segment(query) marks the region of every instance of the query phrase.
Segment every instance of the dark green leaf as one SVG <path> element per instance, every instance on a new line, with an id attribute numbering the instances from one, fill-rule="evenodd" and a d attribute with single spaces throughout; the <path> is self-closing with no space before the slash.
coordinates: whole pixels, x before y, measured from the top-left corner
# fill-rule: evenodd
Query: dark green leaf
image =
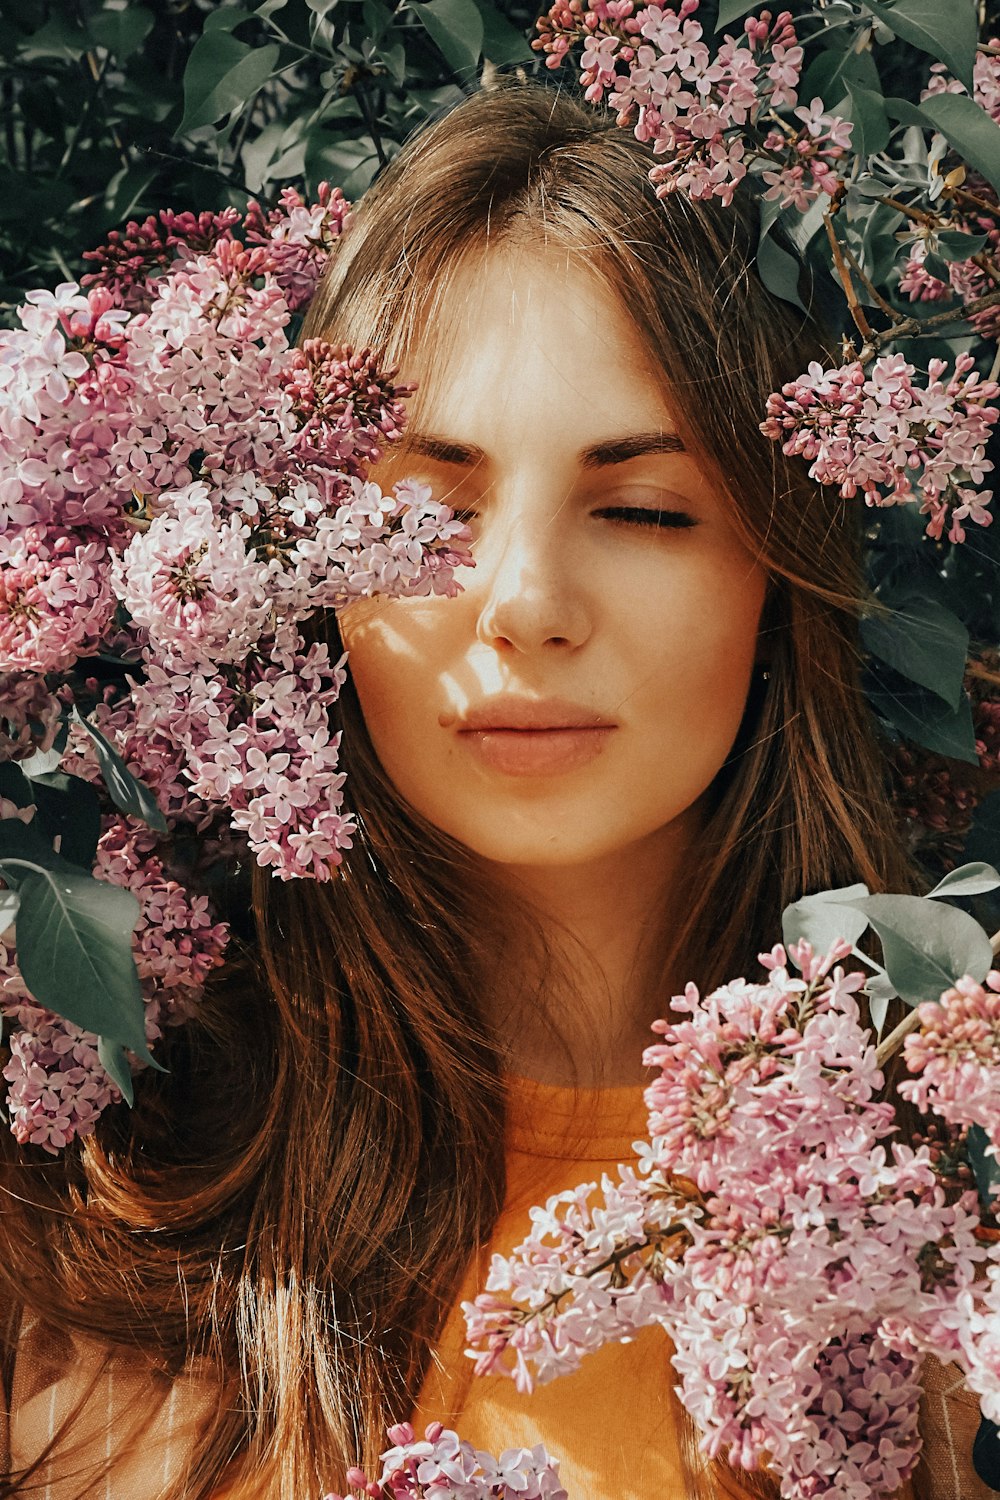
<path id="1" fill-rule="evenodd" d="M 949 277 L 948 264 L 946 260 L 932 251 L 927 251 L 922 262 L 922 268 L 926 274 L 947 285 L 949 284 Z"/>
<path id="2" fill-rule="evenodd" d="M 132 1105 L 134 1098 L 133 1084 L 131 1071 L 125 1051 L 121 1044 L 113 1042 L 103 1036 L 98 1038 L 97 1050 L 100 1061 L 107 1074 L 118 1087 L 126 1103 Z"/>
<path id="3" fill-rule="evenodd" d="M 78 1026 L 126 1045 L 144 1059 L 148 1057 L 144 1025 L 144 1005 L 130 940 L 141 909 L 133 894 L 122 887 L 94 879 L 63 860 L 54 868 L 35 867 L 19 875 L 20 904 L 16 928 L 18 965 L 26 986 L 37 1001 Z M 6 877 L 9 861 L 2 859 L 0 865 Z"/>
<path id="4" fill-rule="evenodd" d="M 990 864 L 976 860 L 947 873 L 927 895 L 930 898 L 965 896 L 984 893 L 1000 887 L 1000 873 Z"/>
<path id="5" fill-rule="evenodd" d="M 0 819 L 0 874 L 8 885 L 18 887 L 29 871 L 24 869 L 25 862 L 33 868 L 58 866 L 61 862 L 34 819 L 27 824 L 18 818 Z"/>
<path id="6" fill-rule="evenodd" d="M 974 765 L 979 763 L 970 704 L 964 696 L 957 710 L 952 710 L 935 695 L 916 689 L 912 692 L 874 686 L 868 689 L 868 697 L 875 711 L 903 736 L 939 754 Z"/>
<path id="7" fill-rule="evenodd" d="M 239 6 L 227 3 L 215 6 L 206 14 L 203 29 L 203 35 L 212 32 L 231 32 L 239 26 L 252 18 L 252 13 Z M 260 15 L 263 7 L 256 13 Z"/>
<path id="8" fill-rule="evenodd" d="M 89 50 L 90 38 L 78 21 L 64 11 L 62 15 L 57 12 L 42 26 L 31 34 L 21 45 L 18 50 L 19 59 L 25 62 L 36 62 L 48 58 L 63 60 L 79 60 Z"/>
<path id="9" fill-rule="evenodd" d="M 926 98 L 920 107 L 934 129 L 942 133 L 964 161 L 987 179 L 996 190 L 1000 193 L 1000 126 L 968 95 L 943 93 Z"/>
<path id="10" fill-rule="evenodd" d="M 875 894 L 845 902 L 865 914 L 882 942 L 884 969 L 900 997 L 911 1006 L 926 1000 L 935 1000 L 960 977 L 967 973 L 980 982 L 990 970 L 993 955 L 989 937 L 980 925 L 963 910 L 912 896 Z"/>
<path id="11" fill-rule="evenodd" d="M 921 0 L 896 0 L 892 5 L 878 0 L 865 0 L 868 9 L 898 37 L 946 64 L 954 76 L 971 92 L 973 69 L 976 53 L 978 25 L 974 0 Z"/>
<path id="12" fill-rule="evenodd" d="M 904 676 L 928 689 L 944 701 L 954 711 L 960 707 L 969 642 L 968 631 L 953 613 L 931 599 L 913 596 L 901 601 L 896 609 L 887 614 L 873 613 L 864 618 L 861 624 L 861 635 L 865 646 L 873 655 L 886 662 Z"/>
<path id="13" fill-rule="evenodd" d="M 2 762 L 0 766 L 0 796 L 12 802 L 20 809 L 32 806 L 35 801 L 31 783 L 19 765 L 14 762 Z"/>
<path id="14" fill-rule="evenodd" d="M 848 84 L 880 93 L 882 83 L 870 49 L 856 50 L 849 44 L 853 33 L 838 36 L 838 45 L 821 50 L 812 60 L 805 72 L 799 94 L 804 101 L 818 96 L 827 101 L 842 98 Z"/>
<path id="15" fill-rule="evenodd" d="M 987 235 L 975 235 L 954 231 L 941 231 L 934 236 L 934 242 L 939 256 L 946 261 L 961 261 L 966 260 L 979 253 L 987 243 Z"/>
<path id="16" fill-rule="evenodd" d="M 482 47 L 482 55 L 498 67 L 530 62 L 537 56 L 532 50 L 526 36 L 504 16 L 490 0 L 475 0 L 484 24 L 484 35 Z"/>
<path id="17" fill-rule="evenodd" d="M 735 21 L 740 19 L 758 7 L 759 0 L 720 0 L 717 26 L 716 30 L 721 30 Z"/>
<path id="18" fill-rule="evenodd" d="M 907 99 L 892 96 L 884 98 L 884 105 L 886 113 L 890 119 L 907 126 L 914 126 L 923 131 L 932 128 L 928 119 L 917 106 Z"/>
<path id="19" fill-rule="evenodd" d="M 1000 1191 L 1000 1161 L 994 1154 L 986 1155 L 990 1144 L 990 1138 L 980 1126 L 973 1125 L 969 1129 L 967 1139 L 967 1153 L 981 1201 L 987 1209 L 996 1209 L 995 1197 Z"/>
<path id="20" fill-rule="evenodd" d="M 48 838 L 53 841 L 59 837 L 59 853 L 64 858 L 88 871 L 92 869 L 101 827 L 101 813 L 99 797 L 94 787 L 82 778 L 59 772 L 38 775 L 32 781 L 38 812 L 36 816 Z"/>
<path id="21" fill-rule="evenodd" d="M 757 250 L 756 260 L 757 272 L 766 288 L 775 295 L 803 310 L 804 306 L 798 293 L 798 282 L 802 267 L 798 258 L 775 242 L 771 234 L 765 231 L 761 235 Z"/>
<path id="22" fill-rule="evenodd" d="M 143 7 L 130 4 L 127 9 L 102 11 L 89 18 L 88 30 L 99 46 L 106 48 L 119 63 L 123 62 L 137 50 L 150 32 L 154 23 L 154 15 Z"/>
<path id="23" fill-rule="evenodd" d="M 858 155 L 867 156 L 882 151 L 888 143 L 890 131 L 882 94 L 854 83 L 846 79 L 847 99 L 834 107 L 832 113 L 851 120 L 854 126 L 851 138 L 851 147 Z"/>
<path id="24" fill-rule="evenodd" d="M 119 810 L 144 820 L 154 831 L 167 832 L 167 823 L 150 788 L 132 773 L 121 756 L 100 731 L 82 715 L 77 715 L 77 720 L 93 740 L 97 757 L 109 795 Z"/>
<path id="25" fill-rule="evenodd" d="M 364 0 L 362 12 L 366 33 L 375 43 L 379 42 L 387 29 L 392 23 L 393 18 L 392 11 L 380 0 Z"/>
<path id="26" fill-rule="evenodd" d="M 463 75 L 476 69 L 482 52 L 484 29 L 483 19 L 473 0 L 427 0 L 424 4 L 413 0 L 411 8 L 418 17 L 430 37 L 454 72 Z"/>
<path id="27" fill-rule="evenodd" d="M 1000 863 L 1000 790 L 992 793 L 982 801 L 976 809 L 971 830 L 966 842 L 966 858 L 980 859 L 990 863 Z"/>
<path id="28" fill-rule="evenodd" d="M 192 50 L 184 75 L 184 116 L 175 135 L 175 140 L 202 126 L 213 124 L 233 111 L 242 108 L 274 73 L 280 50 L 276 42 L 253 50 L 228 33 L 219 29 L 203 34 Z"/>

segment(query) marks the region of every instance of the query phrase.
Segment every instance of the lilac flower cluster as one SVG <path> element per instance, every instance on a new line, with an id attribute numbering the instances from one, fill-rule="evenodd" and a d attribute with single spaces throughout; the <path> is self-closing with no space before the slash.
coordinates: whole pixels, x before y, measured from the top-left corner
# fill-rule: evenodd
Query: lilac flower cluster
<path id="1" fill-rule="evenodd" d="M 312 206 L 287 190 L 275 210 L 200 215 L 163 213 L 108 239 L 85 283 L 29 293 L 17 328 L 0 337 L 0 757 L 19 760 L 52 748 L 62 727 L 69 727 L 61 768 L 103 786 L 95 745 L 70 712 L 80 706 L 155 797 L 169 827 L 165 843 L 115 817 L 104 828 L 95 875 L 134 890 L 146 912 L 133 946 L 147 998 L 147 1034 L 186 1014 L 225 945 L 225 929 L 168 875 L 170 837 L 190 827 L 221 857 L 241 844 L 279 877 L 329 879 L 352 839 L 331 713 L 344 679 L 344 665 L 302 632 L 310 616 L 365 596 L 457 593 L 456 566 L 470 562 L 467 529 L 422 486 L 401 482 L 387 495 L 368 479 L 369 469 L 402 430 L 407 393 L 370 355 L 313 339 L 294 349 L 288 342 L 289 316 L 311 296 L 349 211 L 343 196 L 324 187 Z M 116 1090 L 97 1061 L 96 1041 L 44 1010 L 20 989 L 11 947 L 7 1013 L 16 1024 L 8 1073 L 18 1137 L 51 1148 L 87 1132 Z M 126 682 L 101 688 L 87 663 L 101 655 L 118 659 Z"/>
<path id="2" fill-rule="evenodd" d="M 803 55 L 788 11 L 774 19 L 768 10 L 745 20 L 741 36 L 726 35 L 713 57 L 699 22 L 692 18 L 700 0 L 682 0 L 676 10 L 655 4 L 636 8 L 632 0 L 595 0 L 585 9 L 578 0 L 559 0 L 537 24 L 540 34 L 531 45 L 547 53 L 547 66 L 558 66 L 574 43 L 582 43 L 581 78 L 588 100 L 597 104 L 606 96 L 619 121 L 666 159 L 649 173 L 659 195 L 681 190 L 695 198 L 716 197 L 727 204 L 755 162 L 767 183 L 764 196 L 803 207 L 836 185 L 835 168 L 849 149 L 852 123 L 825 113 L 821 99 L 796 108 Z M 787 121 L 776 114 L 782 107 L 792 112 Z"/>
<path id="3" fill-rule="evenodd" d="M 691 985 L 673 1004 L 687 1019 L 656 1024 L 663 1039 L 644 1056 L 660 1072 L 647 1091 L 650 1140 L 636 1144 L 641 1166 L 559 1196 L 534 1213 L 531 1235 L 509 1258 L 494 1257 L 485 1292 L 465 1309 L 478 1370 L 510 1373 L 523 1389 L 576 1367 L 583 1354 L 658 1322 L 673 1339 L 682 1400 L 703 1432 L 705 1451 L 751 1468 L 767 1460 L 788 1500 L 821 1495 L 866 1500 L 894 1493 L 916 1464 L 920 1360 L 928 1352 L 958 1363 L 993 1419 L 1000 1411 L 1000 1253 L 980 1243 L 975 1194 L 946 1194 L 928 1148 L 893 1143 L 894 1110 L 876 1097 L 883 1081 L 855 1000 L 864 978 L 838 966 L 851 949 L 845 942 L 821 958 L 805 943 L 763 955 L 767 982 L 733 981 L 705 998 Z"/>
<path id="4" fill-rule="evenodd" d="M 900 1093 L 923 1111 L 932 1110 L 954 1126 L 979 1125 L 991 1138 L 990 1152 L 996 1156 L 1000 1139 L 1000 971 L 992 971 L 981 984 L 965 976 L 943 994 L 940 1001 L 919 1006 L 920 1028 L 905 1039 L 904 1054 L 909 1071 L 917 1076 L 900 1083 Z"/>
<path id="5" fill-rule="evenodd" d="M 807 372 L 768 397 L 762 433 L 782 444 L 783 452 L 810 460 L 809 475 L 822 484 L 836 485 L 846 499 L 861 493 L 868 505 L 883 506 L 920 501 L 920 512 L 928 515 L 927 534 L 939 539 L 946 530 L 951 542 L 965 540 L 964 521 L 989 525 L 991 493 L 974 488 L 993 467 L 985 452 L 1000 411 L 994 403 L 1000 394 L 998 383 L 981 379 L 971 355 L 961 353 L 950 376 L 943 360 L 930 360 L 926 385 L 901 354 L 880 356 L 868 370 L 858 359 L 834 371 L 811 362 Z"/>
<path id="6" fill-rule="evenodd" d="M 965 192 L 950 202 L 940 224 L 918 222 L 914 227 L 914 242 L 900 277 L 899 290 L 912 301 L 945 302 L 957 297 L 963 303 L 970 303 L 995 288 L 987 263 L 1000 255 L 1000 202 L 992 185 L 978 173 L 962 174 Z M 991 119 L 1000 125 L 1000 55 L 980 49 L 976 56 L 973 75 L 973 98 Z M 947 281 L 931 273 L 926 264 L 927 256 L 938 249 L 938 236 L 942 230 L 978 236 L 981 247 L 974 256 L 947 262 Z M 943 92 L 965 94 L 965 86 L 947 74 L 943 64 L 934 64 L 924 99 Z M 995 305 L 972 315 L 970 320 L 984 338 L 1000 338 L 1000 311 Z M 930 195 L 943 208 L 944 177 L 939 168 L 939 159 L 946 143 L 938 137 L 939 145 L 932 151 Z"/>
<path id="7" fill-rule="evenodd" d="M 568 1500 L 558 1478 L 558 1465 L 539 1444 L 530 1449 L 509 1449 L 496 1458 L 460 1439 L 456 1433 L 435 1422 L 427 1426 L 424 1439 L 416 1439 L 412 1425 L 404 1422 L 389 1429 L 388 1435 L 393 1446 L 381 1455 L 383 1467 L 379 1480 L 369 1480 L 360 1469 L 351 1468 L 346 1476 L 350 1489 L 371 1500 Z M 351 1500 L 330 1493 L 324 1500 Z"/>

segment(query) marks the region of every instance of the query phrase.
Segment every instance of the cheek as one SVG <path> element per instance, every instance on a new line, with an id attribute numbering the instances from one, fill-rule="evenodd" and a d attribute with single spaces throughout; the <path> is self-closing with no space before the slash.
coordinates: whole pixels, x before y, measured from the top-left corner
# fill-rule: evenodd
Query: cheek
<path id="1" fill-rule="evenodd" d="M 437 683 L 443 669 L 443 648 L 436 631 L 418 617 L 423 611 L 420 603 L 395 600 L 361 600 L 351 605 L 339 619 L 341 637 L 348 656 L 347 665 L 376 755 L 393 781 L 410 780 L 405 768 L 421 762 L 432 730 L 436 727 Z"/>

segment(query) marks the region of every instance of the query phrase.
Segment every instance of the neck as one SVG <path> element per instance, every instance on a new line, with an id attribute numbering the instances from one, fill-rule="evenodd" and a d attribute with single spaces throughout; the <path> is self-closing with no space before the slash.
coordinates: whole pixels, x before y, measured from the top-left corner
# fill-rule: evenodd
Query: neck
<path id="1" fill-rule="evenodd" d="M 491 872 L 529 915 L 537 942 L 525 941 L 524 917 L 501 917 L 494 972 L 486 979 L 490 1020 L 505 1049 L 510 1072 L 553 1084 L 586 1087 L 637 1085 L 643 1082 L 642 1050 L 654 1040 L 650 1023 L 667 1010 L 668 999 L 658 952 L 671 909 L 683 898 L 682 868 L 691 848 L 696 818 L 677 820 L 646 839 L 591 861 L 562 866 L 494 866 Z"/>

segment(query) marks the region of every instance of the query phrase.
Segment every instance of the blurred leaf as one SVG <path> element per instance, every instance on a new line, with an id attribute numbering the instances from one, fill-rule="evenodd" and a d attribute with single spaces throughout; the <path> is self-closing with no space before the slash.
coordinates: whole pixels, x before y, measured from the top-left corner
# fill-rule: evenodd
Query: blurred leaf
<path id="1" fill-rule="evenodd" d="M 453 71 L 463 76 L 476 69 L 481 55 L 484 37 L 484 23 L 474 0 L 426 0 L 425 4 L 412 0 L 411 8 Z"/>
<path id="2" fill-rule="evenodd" d="M 993 955 L 989 937 L 980 925 L 963 910 L 915 896 L 874 894 L 853 899 L 848 903 L 866 916 L 882 942 L 884 968 L 898 995 L 911 1006 L 926 1000 L 935 1000 L 962 975 L 969 974 L 980 982 L 990 970 Z"/>
<path id="3" fill-rule="evenodd" d="M 534 61 L 535 55 L 525 34 L 512 24 L 490 0 L 475 0 L 483 21 L 484 33 L 482 48 L 483 56 L 499 67 Z"/>
<path id="4" fill-rule="evenodd" d="M 47 837 L 53 841 L 59 837 L 59 855 L 88 871 L 92 870 L 101 828 L 100 800 L 94 787 L 82 778 L 61 772 L 39 774 L 31 782 L 38 811 L 36 815 Z"/>
<path id="5" fill-rule="evenodd" d="M 961 705 L 969 642 L 969 633 L 953 613 L 931 599 L 912 595 L 900 601 L 890 614 L 874 612 L 863 618 L 860 629 L 863 643 L 871 653 L 894 668 L 905 677 L 928 689 L 955 710 Z"/>
<path id="6" fill-rule="evenodd" d="M 877 713 L 902 736 L 936 753 L 974 765 L 979 763 L 970 704 L 965 696 L 954 711 L 938 697 L 915 685 L 912 689 L 901 678 L 898 686 L 876 682 L 867 688 L 868 699 Z"/>
<path id="7" fill-rule="evenodd" d="M 985 893 L 1000 886 L 1000 873 L 990 864 L 976 860 L 947 873 L 928 894 L 928 898 L 963 896 Z"/>
<path id="8" fill-rule="evenodd" d="M 996 191 L 1000 192 L 1000 126 L 968 95 L 942 93 L 923 100 L 920 108 L 934 128 L 944 134 L 961 158 L 989 181 Z"/>
<path id="9" fill-rule="evenodd" d="M 93 740 L 102 775 L 110 797 L 119 810 L 143 820 L 155 831 L 167 832 L 167 823 L 150 788 L 132 773 L 121 756 L 95 725 L 77 712 L 76 720 Z"/>
<path id="10" fill-rule="evenodd" d="M 49 58 L 75 61 L 83 57 L 90 47 L 90 38 L 84 29 L 74 17 L 56 12 L 18 48 L 19 60 L 26 62 L 36 62 Z"/>
<path id="11" fill-rule="evenodd" d="M 982 1203 L 985 1207 L 995 1209 L 995 1197 L 1000 1190 L 1000 1162 L 994 1154 L 986 1154 L 990 1144 L 990 1138 L 980 1126 L 974 1125 L 969 1128 L 967 1140 L 967 1153 Z"/>
<path id="12" fill-rule="evenodd" d="M 869 894 L 865 884 L 859 883 L 846 887 L 807 895 L 785 908 L 782 917 L 783 942 L 787 946 L 806 939 L 817 952 L 826 952 L 837 939 L 843 939 L 855 945 L 868 927 L 868 919 L 863 913 L 844 903 Z"/>
<path id="13" fill-rule="evenodd" d="M 966 857 L 991 863 L 1000 863 L 1000 791 L 995 791 L 983 800 L 976 809 L 973 818 L 972 828 L 966 840 L 965 849 Z"/>
<path id="14" fill-rule="evenodd" d="M 757 8 L 758 0 L 720 0 L 717 27 L 717 31 L 741 18 L 751 11 Z"/>
<path id="15" fill-rule="evenodd" d="M 90 17 L 88 24 L 88 32 L 100 46 L 106 48 L 119 63 L 124 62 L 139 48 L 151 30 L 155 19 L 152 13 L 143 7 L 130 4 L 126 10 L 104 10 Z"/>
<path id="16" fill-rule="evenodd" d="M 0 796 L 14 803 L 16 807 L 22 809 L 32 806 L 35 800 L 31 782 L 17 763 L 12 761 L 0 762 Z"/>
<path id="17" fill-rule="evenodd" d="M 393 21 L 393 12 L 380 0 L 364 0 L 362 13 L 367 34 L 377 43 L 382 37 Z"/>
<path id="18" fill-rule="evenodd" d="M 852 146 L 857 152 L 866 156 L 881 152 L 888 143 L 890 131 L 881 92 L 869 89 L 849 80 L 845 80 L 848 105 L 845 113 L 842 102 L 833 109 L 833 113 L 853 121 Z"/>
<path id="19" fill-rule="evenodd" d="M 252 13 L 238 5 L 225 3 L 218 4 L 206 14 L 203 29 L 203 35 L 215 32 L 231 32 L 239 26 L 252 18 Z"/>
<path id="20" fill-rule="evenodd" d="M 215 30 L 202 36 L 193 49 L 184 74 L 184 114 L 174 138 L 178 139 L 190 131 L 216 122 L 229 113 L 246 105 L 249 99 L 271 78 L 281 50 L 276 42 L 253 50 L 226 32 Z"/>
<path id="21" fill-rule="evenodd" d="M 896 0 L 892 5 L 878 0 L 865 0 L 866 7 L 898 37 L 946 64 L 954 76 L 971 92 L 973 84 L 973 72 L 978 36 L 978 23 L 974 0 L 949 0 L 943 5 L 940 0 Z"/>

